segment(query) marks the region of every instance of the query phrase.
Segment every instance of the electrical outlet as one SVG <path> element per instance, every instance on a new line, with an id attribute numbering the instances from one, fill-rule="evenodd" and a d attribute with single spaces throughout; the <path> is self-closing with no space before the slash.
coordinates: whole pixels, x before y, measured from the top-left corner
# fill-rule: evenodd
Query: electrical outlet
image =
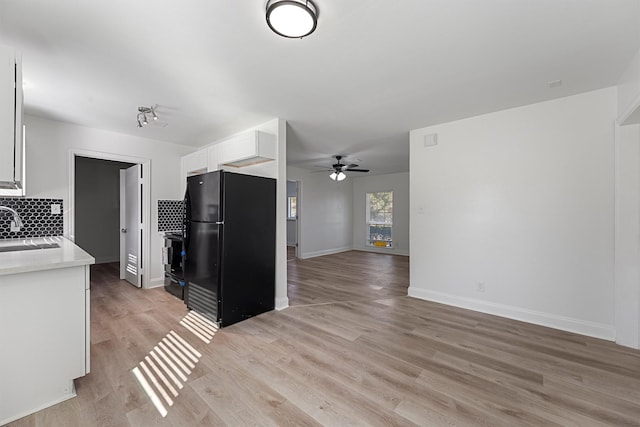
<path id="1" fill-rule="evenodd" d="M 486 286 L 485 282 L 484 282 L 480 281 L 482 282 L 477 282 L 477 285 L 476 290 L 479 292 L 485 292 L 486 288 Z"/>
<path id="2" fill-rule="evenodd" d="M 53 215 L 57 215 L 61 214 L 61 208 L 60 204 L 55 203 L 50 205 L 51 209 L 51 214 Z"/>

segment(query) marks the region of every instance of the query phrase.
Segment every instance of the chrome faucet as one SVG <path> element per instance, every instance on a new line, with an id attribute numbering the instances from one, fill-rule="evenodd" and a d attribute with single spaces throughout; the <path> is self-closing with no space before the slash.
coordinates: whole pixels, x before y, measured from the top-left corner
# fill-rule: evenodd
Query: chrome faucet
<path id="1" fill-rule="evenodd" d="M 19 229 L 15 231 L 19 231 L 23 226 L 22 220 L 16 210 L 13 209 L 8 207 L 2 206 L 0 206 L 0 211 L 7 211 L 13 214 L 13 221 L 11 225 L 12 229 L 14 232 L 13 228 Z"/>

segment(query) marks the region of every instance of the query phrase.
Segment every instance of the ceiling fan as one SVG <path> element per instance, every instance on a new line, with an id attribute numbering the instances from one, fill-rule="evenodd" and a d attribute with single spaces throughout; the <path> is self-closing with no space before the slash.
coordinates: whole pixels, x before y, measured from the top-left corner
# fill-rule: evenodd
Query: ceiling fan
<path id="1" fill-rule="evenodd" d="M 369 169 L 358 169 L 359 165 L 354 163 L 347 164 L 341 163 L 344 156 L 340 155 L 335 155 L 336 163 L 331 166 L 326 170 L 332 172 L 330 175 L 330 178 L 335 181 L 340 181 L 345 180 L 346 176 L 345 172 L 369 172 Z"/>

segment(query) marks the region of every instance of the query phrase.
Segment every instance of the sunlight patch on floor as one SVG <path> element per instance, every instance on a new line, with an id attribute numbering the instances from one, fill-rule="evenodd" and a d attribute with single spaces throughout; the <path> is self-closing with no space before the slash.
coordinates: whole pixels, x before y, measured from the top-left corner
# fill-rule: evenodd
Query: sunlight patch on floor
<path id="1" fill-rule="evenodd" d="M 168 413 L 167 407 L 171 407 L 179 394 L 178 390 L 182 389 L 188 377 L 202 356 L 197 350 L 175 332 L 171 330 L 149 353 L 140 364 L 131 370 L 133 374 L 162 417 L 166 417 Z"/>
<path id="2" fill-rule="evenodd" d="M 208 344 L 218 330 L 218 325 L 192 310 L 180 321 L 180 324 L 190 331 L 197 337 Z"/>

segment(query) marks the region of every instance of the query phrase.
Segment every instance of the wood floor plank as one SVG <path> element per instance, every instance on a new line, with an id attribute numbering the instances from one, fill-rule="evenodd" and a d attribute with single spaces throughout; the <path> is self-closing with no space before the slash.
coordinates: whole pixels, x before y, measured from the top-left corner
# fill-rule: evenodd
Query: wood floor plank
<path id="1" fill-rule="evenodd" d="M 288 262 L 290 309 L 265 313 L 216 332 L 208 345 L 179 322 L 188 314 L 182 302 L 162 289 L 140 290 L 118 279 L 118 264 L 92 266 L 91 374 L 76 380 L 77 397 L 9 424 L 23 427 L 76 426 L 223 426 L 266 425 L 339 426 L 349 425 L 492 426 L 551 425 L 574 426 L 640 426 L 640 352 L 593 338 L 407 297 L 408 257 L 351 251 L 307 260 L 294 259 Z M 199 355 L 183 381 L 163 418 L 131 372 L 172 331 Z"/>

